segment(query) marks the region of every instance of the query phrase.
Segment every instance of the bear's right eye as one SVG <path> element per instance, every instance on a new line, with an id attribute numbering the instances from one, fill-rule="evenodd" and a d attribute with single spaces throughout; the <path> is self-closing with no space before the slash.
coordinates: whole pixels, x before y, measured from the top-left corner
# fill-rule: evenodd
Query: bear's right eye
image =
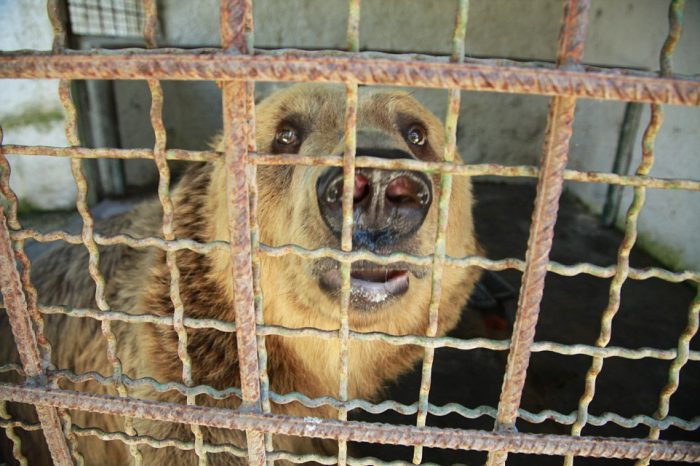
<path id="1" fill-rule="evenodd" d="M 297 153 L 300 143 L 300 135 L 298 129 L 292 126 L 285 125 L 285 126 L 280 127 L 276 133 L 273 146 L 273 151 L 277 153 Z"/>

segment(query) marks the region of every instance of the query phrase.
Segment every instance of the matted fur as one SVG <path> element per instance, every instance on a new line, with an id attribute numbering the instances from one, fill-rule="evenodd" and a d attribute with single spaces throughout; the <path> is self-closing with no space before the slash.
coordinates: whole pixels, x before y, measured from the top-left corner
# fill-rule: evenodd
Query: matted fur
<path id="1" fill-rule="evenodd" d="M 293 243 L 308 248 L 339 247 L 339 242 L 322 220 L 316 200 L 316 182 L 324 167 L 262 167 L 258 168 L 260 238 L 263 244 L 274 246 Z M 260 153 L 271 153 L 280 122 L 292 115 L 304 124 L 304 138 L 299 152 L 306 155 L 341 154 L 345 98 L 341 87 L 300 85 L 275 93 L 256 108 L 256 142 Z M 266 324 L 296 328 L 313 327 L 330 330 L 338 328 L 339 299 L 322 291 L 318 283 L 318 269 L 336 265 L 289 256 L 275 258 L 263 256 L 261 274 Z M 165 264 L 165 252 L 154 249 L 136 250 L 123 246 L 101 248 L 101 268 L 107 282 L 106 295 L 110 308 L 124 312 L 172 315 L 173 309 L 169 291 L 170 273 Z M 338 395 L 339 341 L 324 339 L 270 336 L 266 338 L 271 389 L 279 393 L 300 392 L 311 397 Z M 176 238 L 188 238 L 203 242 L 228 239 L 225 170 L 222 162 L 191 167 L 173 190 Z M 187 316 L 234 321 L 232 284 L 229 253 L 219 252 L 203 255 L 184 250 L 177 253 L 181 294 Z M 177 354 L 177 336 L 172 328 L 147 324 L 112 323 L 117 336 L 119 357 L 128 377 L 152 377 L 161 382 L 181 382 L 182 366 Z M 410 152 L 399 119 L 414 118 L 426 127 L 429 139 L 420 159 L 440 160 L 444 151 L 444 130 L 439 120 L 407 94 L 399 92 L 367 92 L 361 91 L 358 110 L 358 129 L 380 129 L 393 136 L 394 144 Z M 61 245 L 34 263 L 33 280 L 42 303 L 95 308 L 94 285 L 88 274 L 87 252 L 84 246 Z M 395 335 L 421 335 L 426 331 L 431 290 L 430 269 L 414 270 L 408 291 L 374 310 L 350 309 L 350 328 L 363 332 L 374 331 Z M 54 366 L 78 373 L 96 371 L 108 376 L 112 371 L 98 321 L 46 315 L 45 332 L 52 345 Z M 376 399 L 384 385 L 412 367 L 424 352 L 416 346 L 395 346 L 382 342 L 350 341 L 349 398 Z M 240 385 L 235 334 L 216 331 L 187 329 L 194 381 L 221 389 Z M 470 181 L 465 177 L 455 177 L 449 212 L 447 255 L 460 257 L 477 252 L 472 221 Z M 473 269 L 444 268 L 438 336 L 454 328 L 478 274 Z M 97 227 L 104 234 L 126 233 L 136 237 L 161 236 L 161 209 L 157 201 L 150 201 Z M 119 465 L 129 463 L 128 449 L 118 441 L 103 442 L 91 437 L 79 438 L 79 449 L 89 465 Z M 394 246 L 392 250 L 422 255 L 433 254 L 437 219 L 437 202 L 433 203 L 422 226 L 413 237 Z M 170 448 L 158 449 L 141 446 L 145 464 L 196 465 L 195 454 Z M 160 438 L 193 439 L 189 426 L 134 420 L 137 433 Z M 276 448 L 297 452 L 334 453 L 335 444 L 307 439 L 276 437 Z M 72 411 L 74 424 L 112 431 L 124 431 L 121 418 Z M 327 407 L 312 409 L 294 403 L 273 406 L 273 412 L 301 416 L 334 417 L 337 412 Z M 24 435 L 24 449 L 35 465 L 50 462 L 38 435 Z M 203 428 L 206 442 L 245 445 L 243 433 Z M 182 403 L 185 399 L 175 391 L 160 393 L 141 387 L 130 390 L 130 396 Z M 18 360 L 11 343 L 5 314 L 0 322 L 1 361 Z M 114 389 L 91 382 L 76 385 L 63 381 L 63 388 L 115 394 Z M 210 454 L 209 464 L 245 464 L 245 460 L 222 454 Z M 238 399 L 215 400 L 203 395 L 196 400 L 202 405 L 236 407 Z M 433 177 L 433 199 L 438 199 L 439 177 Z M 26 418 L 30 409 L 15 407 L 13 411 Z"/>

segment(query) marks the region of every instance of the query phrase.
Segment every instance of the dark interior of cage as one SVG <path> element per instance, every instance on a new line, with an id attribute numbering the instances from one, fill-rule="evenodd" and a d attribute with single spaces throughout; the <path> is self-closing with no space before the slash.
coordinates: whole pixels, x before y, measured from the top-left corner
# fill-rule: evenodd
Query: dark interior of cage
<path id="1" fill-rule="evenodd" d="M 653 247 L 653 241 L 637 241 L 629 258 L 632 271 L 622 286 L 619 307 L 610 304 L 612 279 L 625 233 L 625 220 L 634 188 L 567 180 L 559 207 L 546 282 L 517 425 L 519 432 L 569 435 L 593 359 L 604 312 L 613 307 L 612 337 L 607 346 L 617 350 L 605 354 L 583 435 L 646 438 L 670 370 L 695 292 L 692 286 L 682 279 L 672 282 L 653 276 L 639 276 L 642 270 L 682 270 L 672 255 Z M 495 163 L 512 166 L 537 165 L 544 138 L 548 97 L 463 92 L 458 131 L 458 150 L 466 163 Z M 432 372 L 427 425 L 444 428 L 493 430 L 507 356 L 507 344 L 494 349 L 437 347 Z M 525 262 L 537 177 L 473 176 L 475 227 L 486 257 L 495 263 L 506 258 Z M 567 168 L 612 172 L 615 165 L 621 174 L 633 173 L 639 156 L 637 148 L 620 155 L 620 144 L 639 146 L 649 112 L 639 104 L 587 102 L 580 102 Z M 150 97 L 144 81 L 103 81 L 78 84 L 79 108 L 90 103 L 91 112 L 80 112 L 84 140 L 89 147 L 152 148 L 154 140 L 148 113 Z M 482 279 L 464 308 L 461 322 L 448 336 L 465 341 L 480 339 L 501 343 L 509 339 L 517 309 L 522 269 L 492 267 L 482 271 Z M 214 83 L 163 82 L 168 148 L 204 150 L 221 127 L 221 93 Z M 129 210 L 142 199 L 154 196 L 158 175 L 152 160 L 110 160 L 85 160 L 92 197 L 91 210 L 97 222 Z M 358 408 L 350 412 L 350 420 L 415 425 L 421 378 L 421 363 L 385 389 L 382 400 L 394 400 L 401 408 L 386 407 L 373 414 Z M 682 427 L 700 411 L 700 366 L 693 359 L 681 370 L 680 385 L 671 400 L 669 416 L 680 419 L 660 434 L 663 439 L 698 440 L 697 432 Z M 77 213 L 32 212 L 20 217 L 23 226 L 45 231 L 61 229 L 78 234 L 83 223 Z M 351 456 L 411 461 L 413 447 L 356 443 L 350 446 Z M 423 462 L 441 464 L 482 464 L 486 452 L 425 448 Z M 445 113 L 446 91 L 413 89 L 411 93 L 439 116 Z M 511 454 L 507 464 L 559 464 L 562 458 Z M 662 189 L 648 189 L 646 202 L 671 205 L 682 200 Z M 31 258 L 38 257 L 55 244 L 28 241 L 27 250 Z M 623 460 L 580 458 L 580 464 L 628 464 Z M 257 83 L 257 100 L 283 84 Z M 188 162 L 170 163 L 176 179 L 188 167 Z M 667 118 L 682 125 L 683 110 L 671 111 Z M 662 129 L 660 147 L 668 147 L 670 135 Z M 589 264 L 573 274 L 567 266 Z M 690 350 L 700 350 L 697 338 L 693 339 Z M 664 350 L 642 354 L 644 348 Z M 618 158 L 630 158 L 625 168 Z M 670 156 L 659 150 L 658 158 Z"/>

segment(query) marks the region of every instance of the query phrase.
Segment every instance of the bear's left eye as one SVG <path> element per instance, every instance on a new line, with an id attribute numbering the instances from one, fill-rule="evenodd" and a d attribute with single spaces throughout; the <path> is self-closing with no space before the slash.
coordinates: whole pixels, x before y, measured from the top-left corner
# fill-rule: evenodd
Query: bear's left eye
<path id="1" fill-rule="evenodd" d="M 297 144 L 299 140 L 299 136 L 298 132 L 295 128 L 289 127 L 282 127 L 277 133 L 275 137 L 275 141 L 278 145 L 285 146 L 292 146 Z"/>
<path id="2" fill-rule="evenodd" d="M 406 136 L 407 140 L 412 144 L 418 146 L 422 146 L 425 144 L 427 137 L 425 128 L 418 124 L 414 124 L 407 130 Z"/>

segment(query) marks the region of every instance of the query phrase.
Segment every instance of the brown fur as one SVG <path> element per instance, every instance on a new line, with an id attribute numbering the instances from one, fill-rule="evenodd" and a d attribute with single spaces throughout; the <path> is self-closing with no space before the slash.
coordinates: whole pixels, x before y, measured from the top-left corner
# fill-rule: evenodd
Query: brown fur
<path id="1" fill-rule="evenodd" d="M 274 246 L 292 243 L 308 248 L 339 247 L 339 242 L 322 222 L 315 198 L 316 180 L 324 168 L 304 166 L 290 167 L 258 167 L 260 239 L 263 244 Z M 320 290 L 314 269 L 328 264 L 291 255 L 275 258 L 262 255 L 261 274 L 266 324 L 338 330 L 339 301 Z M 303 121 L 305 137 L 300 154 L 341 154 L 345 98 L 340 88 L 299 85 L 273 95 L 258 105 L 256 141 L 259 153 L 269 153 L 280 122 L 292 114 Z M 132 313 L 148 312 L 166 316 L 174 313 L 169 291 L 170 275 L 163 250 L 116 247 L 101 248 L 101 268 L 107 282 L 106 297 L 111 309 Z M 300 392 L 310 397 L 338 396 L 339 343 L 332 339 L 266 337 L 271 390 L 279 393 Z M 192 167 L 174 189 L 176 237 L 203 241 L 228 240 L 224 163 Z M 185 250 L 177 252 L 182 300 L 187 316 L 234 321 L 230 255 L 222 251 L 203 255 Z M 182 366 L 177 354 L 177 336 L 172 328 L 147 324 L 112 323 L 117 339 L 118 355 L 129 378 L 152 377 L 161 382 L 182 382 Z M 94 285 L 87 272 L 87 250 L 81 246 L 62 245 L 35 263 L 33 277 L 42 303 L 95 308 Z M 444 150 L 444 132 L 440 121 L 405 93 L 362 91 L 358 112 L 358 129 L 379 128 L 395 136 L 395 145 L 411 150 L 400 134 L 401 119 L 412 118 L 422 121 L 429 133 L 428 143 L 418 158 L 440 161 Z M 422 356 L 422 348 L 411 346 L 394 346 L 381 342 L 350 341 L 349 398 L 375 399 L 385 384 L 407 370 Z M 46 315 L 46 333 L 53 346 L 53 364 L 77 373 L 97 371 L 108 376 L 112 371 L 98 321 Z M 412 277 L 408 292 L 375 311 L 350 310 L 350 325 L 353 330 L 382 332 L 394 335 L 421 335 L 426 331 L 431 284 L 429 268 Z M 240 385 L 235 334 L 216 331 L 187 329 L 195 384 L 207 384 L 220 389 Z M 447 254 L 459 257 L 476 253 L 471 213 L 471 188 L 468 178 L 455 177 L 449 213 Z M 438 336 L 454 327 L 478 274 L 474 271 L 447 267 L 444 271 Z M 134 211 L 97 227 L 106 234 L 125 233 L 138 237 L 160 236 L 161 210 L 157 201 L 142 204 Z M 119 442 L 103 442 L 91 437 L 80 437 L 79 449 L 88 464 L 127 464 L 128 449 Z M 437 220 L 437 202 L 433 203 L 425 222 L 414 237 L 394 249 L 420 255 L 433 254 Z M 195 464 L 195 455 L 172 448 L 157 449 L 141 446 L 145 464 Z M 193 439 L 188 426 L 134 420 L 138 434 Z M 333 444 L 305 439 L 276 437 L 276 448 L 299 452 L 333 452 Z M 124 431 L 124 424 L 119 418 L 72 411 L 75 424 Z M 273 412 L 302 416 L 334 417 L 336 413 L 328 407 L 312 409 L 295 404 L 273 405 Z M 204 428 L 207 442 L 244 444 L 243 433 Z M 143 387 L 129 389 L 130 396 L 182 403 L 184 398 L 176 392 L 159 393 Z M 93 382 L 74 384 L 63 381 L 64 388 L 114 394 L 114 390 Z M 17 358 L 10 348 L 6 317 L 2 315 L 2 361 Z M 196 401 L 203 405 L 236 407 L 238 399 L 215 400 L 201 394 Z M 209 464 L 244 464 L 243 460 L 221 454 L 211 454 Z M 436 192 L 440 179 L 432 177 Z M 33 454 L 46 452 L 32 447 Z"/>

